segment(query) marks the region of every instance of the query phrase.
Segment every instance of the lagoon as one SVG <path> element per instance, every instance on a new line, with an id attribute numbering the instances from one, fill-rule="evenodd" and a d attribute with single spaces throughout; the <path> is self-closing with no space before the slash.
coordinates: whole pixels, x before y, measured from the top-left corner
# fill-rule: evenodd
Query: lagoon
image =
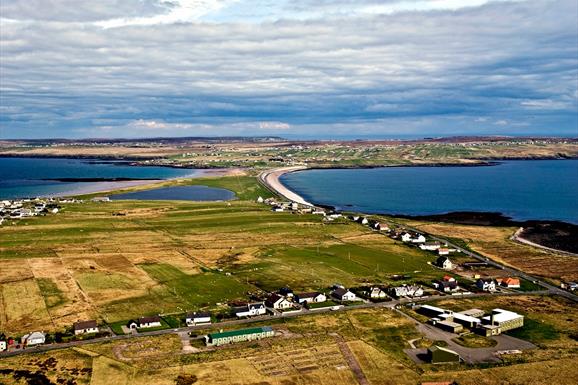
<path id="1" fill-rule="evenodd" d="M 284 185 L 300 195 L 306 200 L 316 204 L 332 206 L 339 210 L 402 215 L 432 215 L 463 211 L 486 212 L 498 212 L 517 220 L 559 220 L 578 224 L 578 160 L 533 160 L 529 161 L 504 161 L 495 166 L 473 167 L 388 167 L 368 169 L 328 169 L 300 171 L 283 175 L 280 180 Z"/>

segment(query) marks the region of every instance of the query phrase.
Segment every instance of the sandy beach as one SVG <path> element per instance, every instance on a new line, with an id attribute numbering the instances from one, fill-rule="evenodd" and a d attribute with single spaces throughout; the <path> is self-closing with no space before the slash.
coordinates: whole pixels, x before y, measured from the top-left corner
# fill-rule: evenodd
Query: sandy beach
<path id="1" fill-rule="evenodd" d="M 276 192 L 280 195 L 289 200 L 297 203 L 305 205 L 314 206 L 313 204 L 307 201 L 297 194 L 286 187 L 280 182 L 279 178 L 284 174 L 301 170 L 308 169 L 304 166 L 294 166 L 292 167 L 285 167 L 267 171 L 261 173 L 259 177 L 262 182 L 271 189 Z"/>

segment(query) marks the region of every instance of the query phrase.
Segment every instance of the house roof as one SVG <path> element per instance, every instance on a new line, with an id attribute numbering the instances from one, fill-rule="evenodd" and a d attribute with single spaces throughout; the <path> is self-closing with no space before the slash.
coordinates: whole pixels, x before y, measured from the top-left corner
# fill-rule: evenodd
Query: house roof
<path id="1" fill-rule="evenodd" d="M 97 327 L 97 323 L 96 320 L 90 320 L 86 321 L 80 321 L 73 324 L 73 328 L 75 331 L 79 330 L 83 330 L 87 329 L 96 328 Z"/>
<path id="2" fill-rule="evenodd" d="M 212 340 L 220 338 L 232 337 L 236 336 L 247 335 L 268 332 L 274 331 L 271 327 L 265 326 L 267 327 L 262 327 L 245 329 L 235 330 L 223 332 L 209 334 L 209 336 Z"/>
<path id="3" fill-rule="evenodd" d="M 348 291 L 347 289 L 341 288 L 336 288 L 333 292 L 333 294 L 341 297 L 341 296 L 345 295 Z"/>
<path id="4" fill-rule="evenodd" d="M 504 279 L 503 278 L 502 283 L 509 285 L 520 285 L 520 279 L 516 278 L 508 277 Z"/>
<path id="5" fill-rule="evenodd" d="M 208 312 L 190 312 L 186 314 L 187 319 L 188 318 L 206 318 L 211 316 L 212 315 Z"/>
<path id="6" fill-rule="evenodd" d="M 460 355 L 458 353 L 454 351 L 437 345 L 434 345 L 427 349 L 432 352 L 437 351 L 441 351 L 456 355 Z"/>
<path id="7" fill-rule="evenodd" d="M 319 292 L 303 292 L 305 293 L 300 293 L 296 294 L 297 297 L 301 299 L 306 298 L 312 298 L 316 297 L 322 293 Z"/>

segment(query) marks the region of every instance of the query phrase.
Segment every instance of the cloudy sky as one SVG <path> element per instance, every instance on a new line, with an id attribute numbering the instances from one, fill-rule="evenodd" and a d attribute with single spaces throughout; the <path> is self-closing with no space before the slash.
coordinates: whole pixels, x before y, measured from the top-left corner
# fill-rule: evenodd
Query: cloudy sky
<path id="1" fill-rule="evenodd" d="M 275 135 L 297 137 L 400 137 L 477 134 L 578 136 L 578 1 L 572 0 L 111 0 L 1 0 L 0 11 L 0 138 L 203 136 L 236 135 Z"/>

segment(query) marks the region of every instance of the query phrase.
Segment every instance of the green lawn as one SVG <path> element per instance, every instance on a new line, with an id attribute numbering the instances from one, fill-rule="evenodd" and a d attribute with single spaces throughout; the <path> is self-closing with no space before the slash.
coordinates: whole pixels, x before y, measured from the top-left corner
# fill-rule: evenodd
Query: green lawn
<path id="1" fill-rule="evenodd" d="M 63 292 L 58 288 L 56 284 L 52 279 L 46 278 L 37 278 L 36 280 L 39 287 L 40 291 L 44 297 L 45 302 L 48 309 L 54 308 L 64 304 L 68 301 L 67 300 Z"/>
<path id="2" fill-rule="evenodd" d="M 553 325 L 526 317 L 524 318 L 524 326 L 521 328 L 511 330 L 507 332 L 507 334 L 537 344 L 558 339 L 560 334 Z"/>

